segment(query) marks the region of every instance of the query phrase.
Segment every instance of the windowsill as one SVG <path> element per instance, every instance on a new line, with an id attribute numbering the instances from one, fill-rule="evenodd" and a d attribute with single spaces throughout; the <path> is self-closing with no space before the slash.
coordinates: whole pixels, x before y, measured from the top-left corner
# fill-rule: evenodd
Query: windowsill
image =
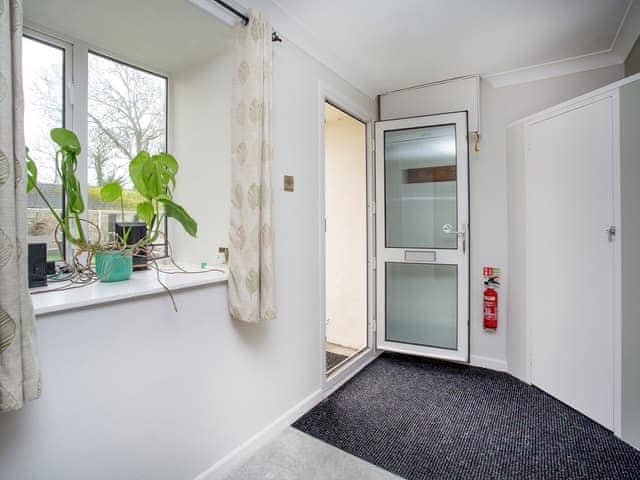
<path id="1" fill-rule="evenodd" d="M 30 290 L 35 313 L 37 316 L 53 313 L 88 307 L 125 300 L 166 293 L 163 287 L 158 281 L 156 270 L 150 269 L 145 271 L 134 272 L 129 280 L 125 281 L 109 283 L 97 282 L 87 286 L 60 291 L 47 291 L 61 286 L 68 285 L 68 282 L 51 283 L 46 287 L 34 288 Z M 227 282 L 227 267 L 223 266 L 213 266 L 209 268 L 218 268 L 224 272 L 211 271 L 194 273 L 160 273 L 160 280 L 172 291 Z M 162 270 L 179 272 L 175 267 L 163 265 Z M 199 271 L 193 266 L 182 266 L 189 271 Z M 46 291 L 45 293 L 32 294 L 40 291 Z"/>

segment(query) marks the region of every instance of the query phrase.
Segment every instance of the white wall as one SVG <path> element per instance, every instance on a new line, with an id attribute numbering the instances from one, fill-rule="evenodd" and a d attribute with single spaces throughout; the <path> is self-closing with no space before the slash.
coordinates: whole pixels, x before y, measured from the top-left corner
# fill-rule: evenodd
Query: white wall
<path id="1" fill-rule="evenodd" d="M 42 317 L 37 322 L 44 382 L 42 398 L 20 411 L 0 416 L 0 462 L 3 478 L 52 480 L 133 478 L 146 479 L 191 479 L 213 465 L 282 415 L 321 390 L 324 369 L 320 286 L 320 177 L 319 80 L 345 94 L 364 110 L 373 113 L 376 104 L 289 42 L 274 47 L 273 138 L 275 153 L 273 168 L 276 281 L 279 318 L 263 324 L 249 325 L 232 322 L 227 315 L 225 287 L 202 288 L 176 294 L 180 312 L 176 315 L 162 296 L 95 309 Z M 282 192 L 282 175 L 295 175 L 296 192 Z M 209 135 L 199 141 L 209 142 Z M 179 158 L 184 165 L 188 158 Z"/>
<path id="2" fill-rule="evenodd" d="M 481 140 L 478 154 L 473 150 L 475 138 L 471 137 L 469 162 L 470 180 L 470 351 L 472 364 L 499 369 L 507 369 L 506 332 L 508 326 L 506 298 L 509 285 L 508 262 L 506 127 L 513 121 L 622 78 L 623 65 L 522 84 L 495 88 L 487 80 L 480 80 L 480 118 Z M 503 268 L 502 285 L 499 292 L 499 325 L 496 331 L 484 330 L 482 326 L 482 268 L 485 264 Z M 422 98 L 420 92 L 416 92 L 416 102 L 412 103 L 404 95 L 405 115 L 418 115 L 415 105 Z M 396 116 L 405 116 L 396 110 Z"/>
<path id="3" fill-rule="evenodd" d="M 222 453 L 250 431 L 259 414 L 249 411 L 235 419 L 235 428 L 229 429 L 231 418 L 224 413 L 236 408 L 249 410 L 248 385 L 235 384 L 230 375 L 268 367 L 262 363 L 254 367 L 240 360 L 254 349 L 259 352 L 262 347 L 250 331 L 236 328 L 227 317 L 225 306 L 226 286 L 222 285 L 175 292 L 179 313 L 174 313 L 167 297 L 163 295 L 39 317 L 37 321 L 39 351 L 43 382 L 43 396 L 20 411 L 0 415 L 0 461 L 3 479 L 110 479 L 123 478 L 190 479 L 210 465 L 213 458 Z M 275 404 L 267 402 L 263 408 L 274 413 Z"/>
<path id="4" fill-rule="evenodd" d="M 637 345 L 640 334 L 640 304 L 637 293 L 637 287 L 640 280 L 639 269 L 640 260 L 637 247 L 640 237 L 640 221 L 636 211 L 640 198 L 637 180 L 640 176 L 640 164 L 638 160 L 640 112 L 640 79 L 632 78 L 630 83 L 626 83 L 621 87 L 615 85 L 607 90 L 611 92 L 619 87 L 620 109 L 620 187 L 621 223 L 618 227 L 617 237 L 619 242 L 621 259 L 621 337 L 618 341 L 621 349 L 620 402 L 620 427 L 615 432 L 634 447 L 640 448 L 640 374 L 637 367 L 640 362 L 640 350 Z M 508 128 L 509 223 L 509 251 L 511 277 L 512 281 L 509 302 L 508 358 L 510 371 L 517 376 L 528 381 L 526 367 L 528 354 L 525 347 L 526 322 L 535 322 L 535 316 L 531 318 L 524 293 L 524 285 L 513 286 L 514 274 L 523 279 L 527 274 L 523 260 L 528 236 L 524 212 L 525 207 L 524 182 L 524 156 L 526 146 L 524 142 L 524 122 L 516 122 Z"/>
<path id="5" fill-rule="evenodd" d="M 638 153 L 640 149 L 640 81 L 636 81 L 620 88 L 621 138 L 621 207 L 622 303 L 622 403 L 622 438 L 640 450 L 640 362 L 640 301 L 638 297 L 638 285 L 640 285 L 640 252 L 638 248 L 640 241 L 640 216 L 637 209 L 640 204 L 640 189 L 638 183 L 640 176 L 640 161 Z"/>
<path id="6" fill-rule="evenodd" d="M 325 123 L 326 201 L 326 334 L 328 342 L 359 350 L 367 344 L 367 271 L 366 142 L 366 128 L 364 124 L 343 114 L 340 119 L 334 119 Z"/>
<path id="7" fill-rule="evenodd" d="M 480 127 L 479 119 L 479 102 L 480 76 L 469 76 L 442 82 L 434 82 L 421 87 L 410 88 L 405 90 L 400 90 L 382 95 L 380 99 L 380 116 L 381 120 L 460 111 L 468 111 L 468 129 L 473 132 L 478 131 Z"/>
<path id="8" fill-rule="evenodd" d="M 37 317 L 38 341 L 43 381 L 43 396 L 20 411 L 0 415 L 0 462 L 3 480 L 35 480 L 192 479 L 300 402 L 318 391 L 321 365 L 317 353 L 321 341 L 312 316 L 282 317 L 266 324 L 251 325 L 234 322 L 227 315 L 226 284 L 173 292 L 179 312 L 174 312 L 167 296 L 163 294 L 84 309 Z"/>
<path id="9" fill-rule="evenodd" d="M 509 319 L 506 340 L 506 350 L 508 369 L 511 374 L 524 381 L 529 382 L 527 364 L 527 332 L 524 314 L 526 310 L 526 224 L 524 211 L 526 207 L 525 184 L 525 162 L 524 123 L 519 123 L 507 128 L 507 168 L 508 188 L 507 195 L 508 231 L 509 298 L 502 296 L 506 303 L 507 318 Z"/>
<path id="10" fill-rule="evenodd" d="M 471 267 L 470 272 L 471 283 L 470 312 L 471 328 L 470 333 L 472 362 L 482 364 L 485 359 L 491 359 L 487 365 L 506 361 L 506 329 L 508 325 L 506 302 L 508 288 L 520 288 L 510 282 L 508 272 L 507 188 L 506 151 L 506 128 L 511 122 L 622 78 L 623 65 L 611 67 L 507 87 L 494 88 L 486 81 L 481 81 L 481 132 L 480 153 L 473 152 L 473 142 L 471 143 L 470 166 Z M 493 265 L 503 267 L 503 283 L 500 289 L 499 324 L 496 332 L 484 331 L 482 327 L 482 265 Z"/>
<path id="11" fill-rule="evenodd" d="M 230 193 L 230 131 L 229 114 L 231 107 L 231 49 L 227 50 L 197 65 L 173 75 L 171 79 L 171 96 L 172 152 L 180 164 L 175 197 L 198 222 L 198 237 L 195 241 L 174 223 L 169 238 L 176 258 L 186 262 L 197 264 L 204 261 L 210 264 L 217 263 L 218 247 L 228 247 L 229 204 Z"/>

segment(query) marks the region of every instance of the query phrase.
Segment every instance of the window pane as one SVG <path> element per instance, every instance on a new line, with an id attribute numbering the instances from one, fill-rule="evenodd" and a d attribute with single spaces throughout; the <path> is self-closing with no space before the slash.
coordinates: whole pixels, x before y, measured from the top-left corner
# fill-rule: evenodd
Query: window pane
<path id="1" fill-rule="evenodd" d="M 119 180 L 125 189 L 124 199 L 125 221 L 136 221 L 135 206 L 142 199 L 132 188 L 128 173 L 128 164 L 142 149 L 153 154 L 162 151 L 166 151 L 166 101 L 167 79 L 89 52 L 88 61 L 88 143 L 89 219 L 99 225 L 104 240 L 115 240 L 115 221 L 122 221 L 121 207 L 119 203 L 106 204 L 100 201 L 99 189 L 103 184 Z"/>
<path id="2" fill-rule="evenodd" d="M 64 50 L 24 36 L 23 43 L 23 74 L 25 109 L 24 117 L 25 125 L 25 139 L 30 155 L 38 166 L 38 185 L 54 208 L 61 210 L 63 201 L 60 181 L 55 164 L 55 147 L 49 136 L 50 129 L 64 126 Z M 28 193 L 28 242 L 45 242 L 49 245 L 47 254 L 49 261 L 63 258 L 54 239 L 56 222 L 44 203 L 35 191 Z"/>

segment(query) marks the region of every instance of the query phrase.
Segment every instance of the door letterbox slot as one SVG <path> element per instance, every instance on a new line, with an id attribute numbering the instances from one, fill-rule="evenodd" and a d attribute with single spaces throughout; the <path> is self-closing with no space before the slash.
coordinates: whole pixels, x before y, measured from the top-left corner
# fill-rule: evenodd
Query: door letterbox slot
<path id="1" fill-rule="evenodd" d="M 407 250 L 405 252 L 405 261 L 410 262 L 435 262 L 436 258 L 436 251 L 425 251 L 421 250 L 417 251 Z"/>

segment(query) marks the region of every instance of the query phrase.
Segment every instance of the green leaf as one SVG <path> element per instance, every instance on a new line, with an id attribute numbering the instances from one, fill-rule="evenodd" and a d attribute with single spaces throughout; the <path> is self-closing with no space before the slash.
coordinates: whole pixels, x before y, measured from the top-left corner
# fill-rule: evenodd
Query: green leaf
<path id="1" fill-rule="evenodd" d="M 115 181 L 106 184 L 101 187 L 100 192 L 100 197 L 101 201 L 106 203 L 113 202 L 121 197 L 122 193 L 122 188 L 119 182 Z"/>
<path id="2" fill-rule="evenodd" d="M 175 177 L 178 171 L 179 167 L 177 160 L 170 154 L 163 152 L 157 154 L 153 157 L 168 175 Z"/>
<path id="3" fill-rule="evenodd" d="M 147 187 L 143 174 L 143 169 L 151 160 L 150 155 L 145 151 L 141 151 L 129 164 L 129 175 L 137 191 L 144 197 L 148 199 L 152 198 Z"/>
<path id="4" fill-rule="evenodd" d="M 187 233 L 193 237 L 196 237 L 197 233 L 197 222 L 188 214 L 184 208 L 170 199 L 165 195 L 158 196 L 158 201 L 164 205 L 166 216 L 176 219 L 182 226 Z"/>
<path id="5" fill-rule="evenodd" d="M 66 199 L 68 206 L 70 212 L 78 214 L 82 213 L 84 210 L 84 201 L 81 192 L 80 185 L 76 177 L 72 175 L 72 177 L 67 178 L 64 184 Z"/>
<path id="6" fill-rule="evenodd" d="M 33 160 L 29 155 L 27 147 L 26 152 L 26 168 L 28 177 L 27 180 L 27 192 L 31 191 L 36 187 L 37 183 L 37 177 L 38 173 L 37 166 Z"/>
<path id="7" fill-rule="evenodd" d="M 136 211 L 138 216 L 142 221 L 148 225 L 150 225 L 155 213 L 152 203 L 148 200 L 137 205 Z"/>
<path id="8" fill-rule="evenodd" d="M 59 146 L 61 150 L 77 155 L 80 153 L 81 149 L 80 143 L 75 133 L 70 130 L 62 128 L 55 128 L 50 131 L 51 139 Z"/>
<path id="9" fill-rule="evenodd" d="M 157 162 L 163 188 L 163 191 L 167 191 L 170 182 L 172 185 L 172 189 L 175 189 L 176 182 L 175 178 L 179 168 L 177 160 L 170 154 L 163 152 L 152 157 Z"/>
<path id="10" fill-rule="evenodd" d="M 159 195 L 164 194 L 166 189 L 163 184 L 161 174 L 157 160 L 153 157 L 142 166 L 142 178 L 148 193 L 151 198 L 155 198 Z"/>

